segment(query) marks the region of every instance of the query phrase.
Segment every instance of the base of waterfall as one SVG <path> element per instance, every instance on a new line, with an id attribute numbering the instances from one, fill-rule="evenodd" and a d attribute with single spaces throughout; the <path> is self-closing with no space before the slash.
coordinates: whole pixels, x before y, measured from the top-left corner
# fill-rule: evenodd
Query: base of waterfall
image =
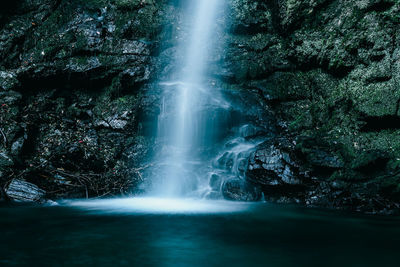
<path id="1" fill-rule="evenodd" d="M 180 199 L 141 198 L 76 201 L 69 201 L 59 206 L 27 205 L 0 208 L 1 241 L 0 246 L 0 266 L 173 266 L 268 266 L 273 267 L 294 266 L 398 266 L 400 233 L 400 218 L 359 215 L 330 210 L 306 209 L 299 206 L 279 205 L 268 203 L 240 203 L 224 201 L 211 201 Z"/>
<path id="2" fill-rule="evenodd" d="M 123 198 L 109 199 L 87 200 L 69 200 L 59 203 L 63 206 L 73 207 L 84 210 L 103 213 L 131 213 L 154 214 L 204 214 L 227 213 L 235 213 L 245 211 L 250 208 L 250 203 L 219 200 L 190 199 L 186 198 L 167 198 L 145 197 L 139 198 Z"/>

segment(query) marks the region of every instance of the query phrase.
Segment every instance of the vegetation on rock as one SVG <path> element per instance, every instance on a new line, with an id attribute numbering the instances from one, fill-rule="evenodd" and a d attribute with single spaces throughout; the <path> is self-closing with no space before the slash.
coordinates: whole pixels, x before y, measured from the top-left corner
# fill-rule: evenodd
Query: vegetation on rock
<path id="1" fill-rule="evenodd" d="M 231 0 L 224 23 L 228 24 L 224 38 L 228 44 L 214 59 L 222 64 L 210 71 L 215 81 L 232 101 L 252 102 L 255 108 L 242 112 L 252 113 L 253 123 L 271 133 L 259 148 L 259 153 L 276 153 L 280 168 L 265 169 L 254 166 L 248 172 L 248 181 L 260 188 L 268 198 L 285 202 L 300 202 L 310 205 L 357 209 L 367 212 L 386 212 L 399 210 L 400 194 L 400 60 L 400 2 L 392 0 L 287 0 L 283 1 Z M 23 179 L 47 190 L 47 197 L 89 197 L 136 192 L 154 145 L 148 130 L 158 114 L 158 98 L 154 83 L 160 76 L 168 77 L 175 66 L 167 65 L 178 54 L 175 45 L 183 23 L 180 16 L 182 1 L 126 0 L 22 0 L 7 4 L 0 12 L 0 186 L 5 189 L 13 179 Z M 263 158 L 255 154 L 248 161 L 262 166 Z M 236 189 L 242 186 L 241 181 L 231 186 Z"/>

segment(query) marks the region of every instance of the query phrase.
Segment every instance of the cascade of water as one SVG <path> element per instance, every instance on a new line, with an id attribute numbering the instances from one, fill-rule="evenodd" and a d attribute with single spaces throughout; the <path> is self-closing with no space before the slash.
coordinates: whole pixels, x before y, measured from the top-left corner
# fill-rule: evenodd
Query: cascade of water
<path id="1" fill-rule="evenodd" d="M 199 164 L 196 158 L 196 154 L 208 142 L 212 139 L 213 129 L 217 125 L 218 116 L 207 110 L 206 106 L 218 105 L 223 108 L 230 106 L 217 96 L 216 92 L 210 93 L 208 87 L 204 81 L 206 68 L 215 28 L 216 15 L 222 0 L 194 0 L 194 13 L 191 18 L 189 41 L 180 45 L 186 50 L 182 64 L 184 68 L 178 71 L 179 82 L 169 82 L 159 84 L 165 88 L 158 125 L 158 137 L 163 147 L 158 160 L 162 166 L 155 174 L 152 191 L 153 195 L 173 197 L 178 197 L 196 189 L 197 178 L 194 170 Z"/>
<path id="2" fill-rule="evenodd" d="M 258 131 L 250 125 L 246 124 L 239 128 L 231 138 L 229 138 L 223 147 L 217 157 L 212 160 L 212 167 L 209 173 L 209 179 L 208 190 L 204 190 L 206 198 L 217 198 L 221 196 L 220 192 L 225 181 L 232 179 L 245 179 L 245 172 L 248 166 L 248 159 L 250 155 L 262 141 L 262 139 L 254 138 L 249 139 L 247 138 Z"/>

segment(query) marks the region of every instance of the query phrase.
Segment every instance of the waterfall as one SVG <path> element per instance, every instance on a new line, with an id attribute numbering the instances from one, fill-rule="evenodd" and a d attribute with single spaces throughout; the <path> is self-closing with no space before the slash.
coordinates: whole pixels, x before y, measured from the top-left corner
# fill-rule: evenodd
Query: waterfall
<path id="1" fill-rule="evenodd" d="M 164 89 L 161 106 L 161 110 L 158 120 L 158 130 L 157 137 L 162 147 L 160 154 L 156 160 L 161 166 L 155 173 L 152 190 L 150 190 L 153 195 L 175 197 L 186 195 L 199 187 L 198 180 L 195 170 L 199 164 L 199 153 L 207 144 L 212 143 L 214 128 L 218 127 L 218 119 L 214 112 L 207 110 L 209 106 L 229 106 L 223 99 L 219 97 L 218 92 L 211 90 L 205 81 L 205 73 L 210 52 L 215 41 L 217 14 L 223 0 L 193 0 L 192 12 L 187 12 L 190 32 L 186 33 L 189 37 L 178 46 L 184 51 L 183 61 L 177 64 L 182 66 L 175 75 L 179 80 L 159 83 Z"/>

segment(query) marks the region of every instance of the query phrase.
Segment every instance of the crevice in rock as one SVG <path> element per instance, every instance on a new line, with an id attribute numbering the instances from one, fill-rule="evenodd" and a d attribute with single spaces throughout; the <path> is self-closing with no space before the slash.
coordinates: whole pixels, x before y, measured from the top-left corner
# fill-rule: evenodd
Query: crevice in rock
<path id="1" fill-rule="evenodd" d="M 379 12 L 383 12 L 389 9 L 395 4 L 394 2 L 384 1 L 379 1 L 373 4 L 365 10 L 367 11 L 365 12 L 370 12 L 374 11 Z"/>
<path id="2" fill-rule="evenodd" d="M 313 176 L 321 178 L 328 178 L 332 176 L 338 169 L 338 168 L 329 167 L 325 166 L 316 166 L 314 165 L 311 172 L 310 173 L 311 176 Z"/>
<path id="3" fill-rule="evenodd" d="M 389 81 L 393 78 L 390 76 L 377 76 L 379 77 L 375 77 L 368 79 L 367 80 L 368 83 L 380 83 Z"/>
<path id="4" fill-rule="evenodd" d="M 360 130 L 363 132 L 369 132 L 385 130 L 393 130 L 400 129 L 400 117 L 393 115 L 388 115 L 386 116 L 369 116 L 362 119 L 364 123 L 364 124 Z"/>
<path id="5" fill-rule="evenodd" d="M 399 114 L 400 104 L 400 99 L 398 99 L 396 105 L 396 110 L 394 116 L 398 116 L 396 115 Z"/>
<path id="6" fill-rule="evenodd" d="M 334 67 L 330 66 L 328 59 L 323 59 L 321 60 L 316 57 L 313 57 L 309 58 L 307 62 L 299 62 L 298 58 L 297 57 L 292 55 L 293 56 L 288 56 L 288 59 L 298 67 L 296 69 L 304 72 L 309 71 L 316 69 L 320 69 L 336 78 L 343 78 L 347 76 L 354 68 L 354 66 L 338 66 Z"/>
<path id="7" fill-rule="evenodd" d="M 385 58 L 385 54 L 380 54 L 382 55 L 373 55 L 370 57 L 371 61 L 378 62 L 384 59 Z"/>
<path id="8" fill-rule="evenodd" d="M 248 36 L 255 35 L 261 33 L 266 32 L 266 29 L 257 23 L 252 23 L 248 24 L 241 24 L 234 26 L 236 27 L 231 27 L 230 32 L 235 35 L 244 35 Z"/>
<path id="9" fill-rule="evenodd" d="M 89 72 L 77 73 L 61 73 L 39 78 L 35 78 L 29 75 L 24 75 L 20 77 L 21 86 L 16 90 L 25 93 L 31 93 L 37 90 L 41 90 L 59 88 L 64 88 L 72 90 L 79 89 L 86 89 L 90 91 L 95 91 L 99 89 L 110 85 L 113 79 L 117 74 L 113 75 L 109 74 L 102 77 L 101 73 L 103 72 L 103 68 L 99 68 Z M 94 73 L 98 73 L 97 75 Z"/>
<path id="10" fill-rule="evenodd" d="M 371 162 L 370 161 L 367 165 L 359 166 L 361 167 L 357 168 L 357 171 L 366 176 L 372 176 L 372 177 L 376 176 L 376 174 L 384 170 L 386 167 L 389 160 L 389 158 L 385 158 L 379 157 L 378 158 Z"/>
<path id="11" fill-rule="evenodd" d="M 32 122 L 29 126 L 28 124 L 27 134 L 27 138 L 24 143 L 21 150 L 21 154 L 24 159 L 26 159 L 33 155 L 35 152 L 35 150 L 37 145 L 37 141 L 40 131 L 39 133 L 39 129 L 38 125 L 35 124 L 35 122 Z"/>

